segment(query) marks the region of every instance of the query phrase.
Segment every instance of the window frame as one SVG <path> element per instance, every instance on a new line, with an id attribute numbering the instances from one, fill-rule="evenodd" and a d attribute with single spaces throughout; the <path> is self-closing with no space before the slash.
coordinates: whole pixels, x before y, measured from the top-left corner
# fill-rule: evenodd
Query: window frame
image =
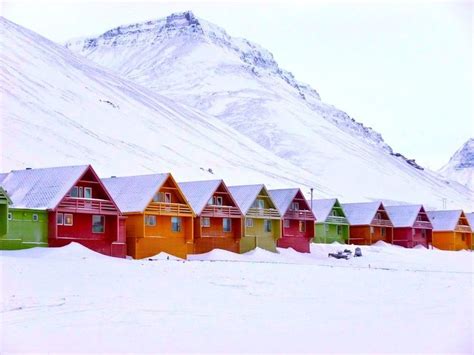
<path id="1" fill-rule="evenodd" d="M 342 231 L 343 229 L 341 225 L 337 224 L 336 227 L 336 233 L 338 236 L 342 235 Z"/>
<path id="2" fill-rule="evenodd" d="M 201 227 L 209 228 L 211 226 L 210 217 L 201 217 Z M 204 222 L 206 221 L 207 223 Z"/>
<path id="3" fill-rule="evenodd" d="M 386 237 L 386 227 L 381 227 L 381 237 Z"/>
<path id="4" fill-rule="evenodd" d="M 32 216 L 33 223 L 34 222 L 38 222 L 39 220 L 39 215 L 37 213 L 33 213 Z"/>
<path id="5" fill-rule="evenodd" d="M 306 231 L 306 221 L 304 221 L 300 220 L 299 223 L 298 229 L 300 233 L 305 233 Z"/>
<path id="6" fill-rule="evenodd" d="M 232 231 L 232 219 L 227 217 L 224 217 L 222 220 L 223 232 L 226 233 L 231 233 Z M 229 224 L 228 225 L 229 227 L 227 231 L 226 227 L 226 222 L 227 220 Z"/>
<path id="7" fill-rule="evenodd" d="M 67 213 L 63 213 L 63 226 L 72 226 L 74 225 L 74 221 L 73 214 Z M 69 215 L 71 219 L 71 223 L 66 223 L 67 218 L 68 218 Z"/>
<path id="8" fill-rule="evenodd" d="M 83 194 L 84 192 L 84 198 L 91 199 L 92 199 L 92 188 L 90 187 L 84 187 Z M 89 191 L 90 193 L 90 197 L 86 197 L 86 191 Z"/>
<path id="9" fill-rule="evenodd" d="M 57 213 L 56 216 L 56 225 L 64 225 L 64 214 L 62 213 Z M 59 224 L 58 220 L 60 216 L 61 217 L 61 221 Z"/>
<path id="10" fill-rule="evenodd" d="M 103 234 L 105 233 L 106 225 L 106 220 L 105 215 L 92 215 L 92 233 L 95 234 Z M 102 221 L 103 219 L 103 227 L 102 231 L 98 232 L 94 231 L 94 217 L 99 217 Z"/>
<path id="11" fill-rule="evenodd" d="M 182 231 L 182 218 L 178 216 L 172 216 L 171 219 L 171 231 L 175 233 L 178 233 Z M 177 225 L 178 227 L 178 229 L 176 230 L 174 230 L 174 226 Z M 176 219 L 177 223 L 173 222 L 173 219 Z"/>
<path id="12" fill-rule="evenodd" d="M 79 190 L 78 186 L 73 186 L 70 191 L 69 194 L 70 197 L 77 198 L 79 197 Z M 75 191 L 75 193 L 72 192 Z"/>
<path id="13" fill-rule="evenodd" d="M 253 218 L 247 218 L 245 219 L 246 227 L 247 228 L 252 228 L 254 227 L 254 223 Z"/>
<path id="14" fill-rule="evenodd" d="M 284 219 L 283 224 L 284 224 L 283 227 L 287 229 L 290 228 L 290 220 L 288 219 Z"/>
<path id="15" fill-rule="evenodd" d="M 299 202 L 297 202 L 293 201 L 291 204 L 291 210 L 293 211 L 297 211 L 301 210 L 299 208 Z"/>
<path id="16" fill-rule="evenodd" d="M 13 220 L 13 216 L 12 212 L 7 212 L 7 219 L 8 221 L 12 221 Z"/>
<path id="17" fill-rule="evenodd" d="M 272 220 L 266 219 L 264 219 L 264 232 L 267 233 L 272 233 Z"/>
<path id="18" fill-rule="evenodd" d="M 219 206 L 223 206 L 223 197 L 221 196 L 214 196 L 214 202 L 213 200 L 214 205 Z"/>
<path id="19" fill-rule="evenodd" d="M 145 217 L 145 226 L 148 227 L 156 227 L 157 223 L 157 220 L 156 215 L 148 214 L 146 214 Z M 150 223 L 150 221 L 153 221 L 153 223 Z"/>

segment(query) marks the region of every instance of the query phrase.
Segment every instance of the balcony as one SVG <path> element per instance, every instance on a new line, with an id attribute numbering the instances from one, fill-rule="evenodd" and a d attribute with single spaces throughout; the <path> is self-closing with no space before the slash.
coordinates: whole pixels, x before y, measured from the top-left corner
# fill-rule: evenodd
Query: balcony
<path id="1" fill-rule="evenodd" d="M 158 215 L 181 216 L 192 216 L 193 214 L 192 210 L 188 205 L 179 203 L 151 202 L 146 210 L 146 212 Z"/>
<path id="2" fill-rule="evenodd" d="M 427 221 L 415 221 L 414 226 L 414 228 L 431 229 L 432 229 L 432 225 L 431 222 Z"/>
<path id="3" fill-rule="evenodd" d="M 249 209 L 246 215 L 246 217 L 256 218 L 275 219 L 279 219 L 280 217 L 279 211 L 275 209 L 263 208 L 265 209 L 259 208 L 254 208 L 254 207 Z"/>
<path id="4" fill-rule="evenodd" d="M 201 214 L 202 217 L 212 217 L 235 218 L 241 218 L 242 216 L 241 212 L 240 211 L 237 207 L 227 206 L 207 205 L 203 210 Z"/>
<path id="5" fill-rule="evenodd" d="M 393 226 L 390 220 L 378 219 L 374 218 L 376 219 L 373 219 L 371 225 L 376 226 L 380 226 L 393 227 Z"/>
<path id="6" fill-rule="evenodd" d="M 201 237 L 204 238 L 214 238 L 218 237 L 225 238 L 232 238 L 236 237 L 236 236 L 233 231 L 227 232 L 212 230 L 206 230 L 209 228 L 204 227 L 202 228 Z"/>
<path id="7" fill-rule="evenodd" d="M 295 210 L 290 210 L 285 214 L 284 218 L 287 219 L 306 220 L 315 220 L 315 218 L 312 212 L 308 210 L 301 210 L 293 211 Z"/>
<path id="8" fill-rule="evenodd" d="M 466 232 L 471 233 L 472 231 L 470 227 L 471 226 L 463 225 L 457 225 L 455 229 L 455 231 L 460 232 Z"/>
<path id="9" fill-rule="evenodd" d="M 345 217 L 341 216 L 328 216 L 325 222 L 327 223 L 342 224 L 349 224 L 348 221 Z"/>
<path id="10" fill-rule="evenodd" d="M 117 209 L 112 202 L 108 200 L 83 198 L 65 197 L 60 203 L 57 209 L 61 212 L 82 213 L 107 214 L 115 214 L 118 212 Z"/>

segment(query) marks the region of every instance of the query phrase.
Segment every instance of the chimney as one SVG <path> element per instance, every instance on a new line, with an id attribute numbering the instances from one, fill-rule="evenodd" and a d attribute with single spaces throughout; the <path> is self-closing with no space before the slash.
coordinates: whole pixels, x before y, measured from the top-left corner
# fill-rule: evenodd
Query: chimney
<path id="1" fill-rule="evenodd" d="M 30 167 L 28 167 L 24 170 L 31 170 L 33 168 Z"/>

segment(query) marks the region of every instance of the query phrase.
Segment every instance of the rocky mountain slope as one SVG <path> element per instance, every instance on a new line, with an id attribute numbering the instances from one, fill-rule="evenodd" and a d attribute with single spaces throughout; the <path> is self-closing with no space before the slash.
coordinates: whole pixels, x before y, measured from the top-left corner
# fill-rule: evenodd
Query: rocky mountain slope
<path id="1" fill-rule="evenodd" d="M 446 165 L 441 168 L 439 172 L 443 175 L 450 179 L 458 182 L 468 187 L 472 190 L 474 190 L 474 138 L 470 138 L 464 145 L 457 150 Z M 474 210 L 474 205 L 470 208 Z"/>

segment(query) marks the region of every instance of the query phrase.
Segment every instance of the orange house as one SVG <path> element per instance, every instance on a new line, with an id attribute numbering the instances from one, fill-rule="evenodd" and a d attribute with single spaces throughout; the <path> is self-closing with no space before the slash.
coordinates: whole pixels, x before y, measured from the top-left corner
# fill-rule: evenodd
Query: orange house
<path id="1" fill-rule="evenodd" d="M 182 258 L 187 258 L 188 245 L 192 245 L 193 237 L 193 221 L 194 213 L 181 190 L 170 173 L 123 177 L 114 177 L 102 180 L 127 219 L 126 224 L 127 246 L 127 254 L 136 259 L 146 258 L 164 252 Z"/>
<path id="2" fill-rule="evenodd" d="M 194 236 L 193 243 L 188 245 L 188 254 L 195 254 L 206 253 L 214 249 L 222 249 L 237 253 L 240 251 L 240 240 L 243 228 L 243 216 L 237 204 L 226 185 L 222 180 L 188 182 L 178 183 L 180 187 L 196 214 L 194 221 Z"/>
<path id="3" fill-rule="evenodd" d="M 349 222 L 350 227 L 349 244 L 370 245 L 378 241 L 382 241 L 393 244 L 393 225 L 382 202 L 368 202 L 366 203 L 353 203 L 343 204 L 342 207 Z"/>
<path id="4" fill-rule="evenodd" d="M 438 249 L 455 251 L 457 250 L 470 249 L 471 247 L 472 231 L 466 216 L 462 210 L 443 210 L 441 211 L 428 211 L 427 213 L 433 227 L 432 245 Z"/>

